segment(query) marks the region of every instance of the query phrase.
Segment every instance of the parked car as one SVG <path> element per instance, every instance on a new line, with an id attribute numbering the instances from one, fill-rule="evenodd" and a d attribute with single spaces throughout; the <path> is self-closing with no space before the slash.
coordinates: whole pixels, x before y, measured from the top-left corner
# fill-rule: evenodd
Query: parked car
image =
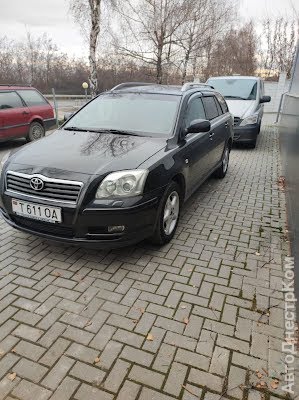
<path id="1" fill-rule="evenodd" d="M 53 108 L 44 96 L 37 90 L 30 86 L 22 86 L 0 85 L 0 141 L 4 141 L 20 137 L 25 137 L 29 141 L 34 141 L 41 138 L 45 135 L 45 131 L 51 128 L 55 125 L 55 121 Z"/>
<path id="2" fill-rule="evenodd" d="M 264 109 L 263 103 L 270 102 L 272 97 L 264 95 L 264 84 L 262 78 L 251 76 L 223 76 L 219 77 L 212 77 L 208 79 L 207 84 L 211 85 L 225 97 L 230 111 L 234 117 L 234 141 L 240 143 L 245 143 L 254 148 L 256 145 L 258 133 L 260 133 L 261 125 Z"/>
<path id="3" fill-rule="evenodd" d="M 96 97 L 78 111 L 57 131 L 41 140 L 26 146 L 3 160 L 0 184 L 0 209 L 4 218 L 10 225 L 23 231 L 51 239 L 80 244 L 95 244 L 99 247 L 118 247 L 138 242 L 150 236 L 154 243 L 161 244 L 169 242 L 174 235 L 183 203 L 212 173 L 222 179 L 227 173 L 233 133 L 233 120 L 223 97 L 206 85 L 187 84 L 182 87 L 139 83 L 124 83 Z"/>

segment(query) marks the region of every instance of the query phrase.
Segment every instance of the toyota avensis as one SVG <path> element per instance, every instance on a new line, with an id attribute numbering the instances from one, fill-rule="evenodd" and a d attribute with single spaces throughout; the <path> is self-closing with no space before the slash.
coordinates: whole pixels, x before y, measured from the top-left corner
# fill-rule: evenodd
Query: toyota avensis
<path id="1" fill-rule="evenodd" d="M 169 242 L 174 235 L 178 222 L 182 204 L 211 174 L 223 179 L 227 172 L 233 133 L 233 120 L 223 97 L 209 86 L 202 84 L 186 84 L 182 87 L 139 83 L 124 83 L 96 97 L 68 119 L 64 125 L 50 136 L 25 146 L 15 153 L 5 157 L 1 162 L 0 199 L 0 209 L 4 218 L 10 225 L 23 231 L 50 239 L 80 244 L 89 244 L 108 248 L 128 245 L 150 237 L 154 243 L 161 244 Z"/>

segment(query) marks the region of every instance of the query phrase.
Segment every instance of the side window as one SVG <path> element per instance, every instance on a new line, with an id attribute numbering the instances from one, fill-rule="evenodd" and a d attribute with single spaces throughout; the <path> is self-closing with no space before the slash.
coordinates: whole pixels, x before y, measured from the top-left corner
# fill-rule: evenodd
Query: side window
<path id="1" fill-rule="evenodd" d="M 19 95 L 22 97 L 25 102 L 29 107 L 31 106 L 44 105 L 48 104 L 46 101 L 37 91 L 33 90 L 18 90 Z"/>
<path id="2" fill-rule="evenodd" d="M 196 98 L 192 100 L 191 100 L 188 106 L 186 114 L 186 126 L 189 126 L 191 122 L 197 119 L 206 119 L 206 117 L 203 105 L 201 98 Z"/>
<path id="3" fill-rule="evenodd" d="M 219 114 L 214 96 L 209 96 L 211 97 L 203 97 L 203 102 L 206 113 L 207 119 L 210 120 L 211 120 L 219 116 Z"/>
<path id="4" fill-rule="evenodd" d="M 24 107 L 22 102 L 19 96 L 14 92 L 0 92 L 0 110 L 16 108 Z"/>
<path id="5" fill-rule="evenodd" d="M 223 113 L 227 113 L 229 111 L 228 108 L 227 104 L 224 98 L 218 93 L 216 93 L 216 97 L 220 105 L 223 112 Z"/>
<path id="6" fill-rule="evenodd" d="M 221 106 L 219 102 L 215 96 L 214 99 L 217 107 L 218 113 L 218 115 L 222 115 L 223 113 L 223 111 Z"/>

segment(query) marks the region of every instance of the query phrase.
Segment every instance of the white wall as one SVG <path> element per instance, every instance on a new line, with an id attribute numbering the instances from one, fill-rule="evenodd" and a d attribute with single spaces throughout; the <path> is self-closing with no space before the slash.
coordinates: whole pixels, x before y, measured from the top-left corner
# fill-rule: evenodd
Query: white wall
<path id="1" fill-rule="evenodd" d="M 264 82 L 265 88 L 265 95 L 271 96 L 271 103 L 265 103 L 264 108 L 264 116 L 262 121 L 263 125 L 268 125 L 272 124 L 276 122 L 277 114 L 279 107 L 281 96 L 285 93 L 289 91 L 290 81 L 286 79 L 286 74 L 281 73 L 278 82 L 272 82 L 266 81 Z"/>
<path id="2" fill-rule="evenodd" d="M 289 90 L 290 81 L 286 79 L 286 75 L 282 73 L 279 78 L 279 82 L 272 82 L 266 81 L 264 82 L 265 88 L 265 95 L 269 95 L 272 98 L 270 103 L 265 103 L 264 109 L 266 113 L 276 113 L 278 110 L 281 97 L 281 95 Z"/>

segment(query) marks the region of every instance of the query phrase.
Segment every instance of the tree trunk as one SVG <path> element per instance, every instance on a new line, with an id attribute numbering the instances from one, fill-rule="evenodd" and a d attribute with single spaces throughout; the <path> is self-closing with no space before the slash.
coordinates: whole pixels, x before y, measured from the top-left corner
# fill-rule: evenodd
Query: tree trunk
<path id="1" fill-rule="evenodd" d="M 183 63 L 182 80 L 182 85 L 184 85 L 186 78 L 187 74 L 187 70 L 189 62 L 190 56 L 190 49 L 188 49 L 185 55 L 184 63 Z"/>
<path id="2" fill-rule="evenodd" d="M 162 62 L 163 58 L 164 40 L 164 34 L 163 27 L 161 27 L 161 33 L 160 31 L 158 35 L 157 33 L 157 54 L 156 73 L 156 80 L 158 84 L 162 84 L 163 78 L 163 69 Z"/>
<path id="3" fill-rule="evenodd" d="M 97 73 L 96 52 L 96 39 L 95 41 L 94 36 L 91 32 L 90 37 L 90 45 L 89 56 L 90 74 L 89 78 L 90 88 L 90 92 L 92 97 L 95 97 L 97 93 L 98 86 L 97 77 Z"/>
<path id="4" fill-rule="evenodd" d="M 89 56 L 90 74 L 89 79 L 91 96 L 94 97 L 97 95 L 98 88 L 97 71 L 97 66 L 96 53 L 98 37 L 100 32 L 101 3 L 101 0 L 89 0 L 90 9 L 91 15 L 91 27 L 89 45 Z"/>
<path id="5" fill-rule="evenodd" d="M 157 61 L 156 68 L 156 79 L 158 84 L 162 84 L 163 78 L 162 60 L 162 51 L 163 51 L 162 47 L 159 46 L 158 51 Z"/>

